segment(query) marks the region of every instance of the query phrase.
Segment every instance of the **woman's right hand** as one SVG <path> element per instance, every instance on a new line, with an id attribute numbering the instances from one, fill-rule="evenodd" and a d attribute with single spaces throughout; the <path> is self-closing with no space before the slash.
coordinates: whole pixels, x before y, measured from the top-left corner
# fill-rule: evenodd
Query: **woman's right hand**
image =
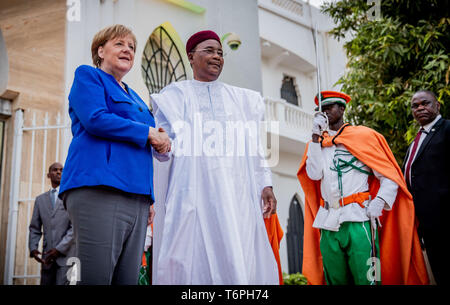
<path id="1" fill-rule="evenodd" d="M 153 204 L 150 207 L 149 214 L 147 222 L 147 226 L 151 225 L 153 223 L 155 215 L 155 212 Z"/>
<path id="2" fill-rule="evenodd" d="M 169 152 L 171 149 L 171 144 L 170 139 L 164 129 L 160 127 L 157 131 L 154 127 L 150 127 L 148 137 L 149 141 L 152 146 L 158 153 L 163 154 Z"/>

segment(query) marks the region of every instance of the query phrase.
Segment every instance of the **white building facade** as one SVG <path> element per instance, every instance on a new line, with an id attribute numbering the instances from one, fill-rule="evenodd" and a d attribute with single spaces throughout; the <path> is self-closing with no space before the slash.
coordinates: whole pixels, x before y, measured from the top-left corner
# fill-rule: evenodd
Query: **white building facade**
<path id="1" fill-rule="evenodd" d="M 297 0 L 258 0 L 258 9 L 259 31 L 261 49 L 262 92 L 266 102 L 266 119 L 279 122 L 279 163 L 272 168 L 274 189 L 278 204 L 278 214 L 281 225 L 285 234 L 280 244 L 280 256 L 283 271 L 289 273 L 301 272 L 303 232 L 304 195 L 297 178 L 297 172 L 307 143 L 311 138 L 312 120 L 315 108 L 314 97 L 318 93 L 316 56 L 314 36 L 317 32 L 318 57 L 321 90 L 340 90 L 334 85 L 344 72 L 346 60 L 342 45 L 327 33 L 333 28 L 332 20 L 317 8 L 303 1 Z"/>
<path id="2" fill-rule="evenodd" d="M 316 69 L 316 55 L 312 30 L 317 25 L 321 82 L 321 90 L 338 90 L 333 85 L 343 73 L 346 60 L 341 44 L 326 33 L 333 27 L 331 20 L 316 8 L 301 0 L 83 0 L 68 0 L 65 25 L 64 92 L 62 126 L 70 125 L 68 114 L 68 96 L 76 68 L 83 64 L 92 65 L 90 46 L 94 35 L 101 29 L 112 24 L 124 24 L 132 29 L 138 41 L 133 69 L 123 78 L 148 104 L 150 94 L 156 92 L 172 81 L 192 79 L 192 72 L 185 51 L 185 43 L 192 34 L 198 31 L 208 29 L 215 31 L 221 37 L 226 37 L 228 33 L 235 33 L 242 43 L 237 50 L 232 50 L 224 38 L 225 63 L 220 80 L 226 83 L 259 91 L 266 101 L 266 121 L 277 122 L 279 128 L 272 132 L 267 150 L 278 154 L 278 160 L 271 169 L 273 174 L 273 187 L 278 203 L 278 214 L 281 226 L 285 234 L 281 242 L 280 255 L 283 272 L 301 272 L 301 249 L 303 229 L 303 208 L 304 196 L 296 175 L 306 144 L 311 137 L 312 119 L 315 106 L 313 100 L 317 92 Z M 9 266 L 5 266 L 4 283 L 11 283 L 14 276 L 14 260 L 8 257 L 24 238 L 13 234 L 8 226 L 8 241 L 5 253 Z M 62 128 L 61 133 L 60 161 L 64 162 L 71 139 L 70 129 Z M 25 265 L 22 278 L 38 278 L 38 274 L 29 274 Z M 18 222 L 21 227 L 26 230 L 28 223 Z M 30 259 L 29 264 L 37 264 Z M 20 184 L 17 189 L 24 188 Z"/>

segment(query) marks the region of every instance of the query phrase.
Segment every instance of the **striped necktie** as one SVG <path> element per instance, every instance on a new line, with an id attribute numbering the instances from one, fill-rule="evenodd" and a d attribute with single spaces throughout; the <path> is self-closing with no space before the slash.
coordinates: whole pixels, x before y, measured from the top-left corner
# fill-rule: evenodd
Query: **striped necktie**
<path id="1" fill-rule="evenodd" d="M 411 186 L 410 173 L 411 165 L 416 153 L 421 136 L 424 131 L 424 130 L 422 127 L 417 134 L 414 140 L 413 146 L 407 163 L 405 175 L 406 175 L 406 180 Z"/>

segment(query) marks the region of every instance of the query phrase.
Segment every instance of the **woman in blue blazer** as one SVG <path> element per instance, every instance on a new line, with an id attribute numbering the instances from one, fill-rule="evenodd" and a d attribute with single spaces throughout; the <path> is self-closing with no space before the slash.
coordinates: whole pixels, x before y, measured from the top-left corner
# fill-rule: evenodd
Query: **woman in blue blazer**
<path id="1" fill-rule="evenodd" d="M 121 25 L 115 25 L 104 29 L 95 35 L 91 48 L 93 61 L 97 68 L 83 65 L 76 69 L 74 81 L 69 96 L 69 112 L 72 122 L 71 128 L 73 136 L 69 149 L 60 186 L 60 196 L 64 201 L 73 225 L 77 251 L 77 256 L 80 261 L 80 284 L 137 284 L 141 257 L 144 245 L 147 223 L 152 221 L 154 213 L 152 146 L 157 152 L 164 153 L 170 150 L 170 141 L 164 130 L 156 130 L 153 115 L 142 100 L 121 78 L 133 67 L 136 39 L 132 31 Z"/>

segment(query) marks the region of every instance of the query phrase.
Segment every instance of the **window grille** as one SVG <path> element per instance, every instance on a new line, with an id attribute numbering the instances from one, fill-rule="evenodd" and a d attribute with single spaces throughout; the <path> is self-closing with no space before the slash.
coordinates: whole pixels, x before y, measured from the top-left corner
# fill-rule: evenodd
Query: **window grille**
<path id="1" fill-rule="evenodd" d="M 281 92 L 281 98 L 285 99 L 287 102 L 297 106 L 300 106 L 298 97 L 294 82 L 294 78 L 289 76 L 284 76 L 283 81 L 282 79 L 282 84 L 280 92 Z"/>
<path id="2" fill-rule="evenodd" d="M 146 85 L 150 94 L 158 92 L 167 85 L 174 81 L 178 81 L 187 79 L 186 69 L 180 52 L 176 46 L 174 41 L 167 31 L 160 25 L 150 36 L 144 49 L 142 60 L 142 74 Z"/>
<path id="3" fill-rule="evenodd" d="M 301 205 L 295 194 L 291 201 L 289 209 L 289 214 L 287 230 L 286 237 L 287 241 L 288 263 L 288 269 L 290 274 L 299 272 L 302 273 L 303 247 L 304 223 L 304 219 Z"/>

